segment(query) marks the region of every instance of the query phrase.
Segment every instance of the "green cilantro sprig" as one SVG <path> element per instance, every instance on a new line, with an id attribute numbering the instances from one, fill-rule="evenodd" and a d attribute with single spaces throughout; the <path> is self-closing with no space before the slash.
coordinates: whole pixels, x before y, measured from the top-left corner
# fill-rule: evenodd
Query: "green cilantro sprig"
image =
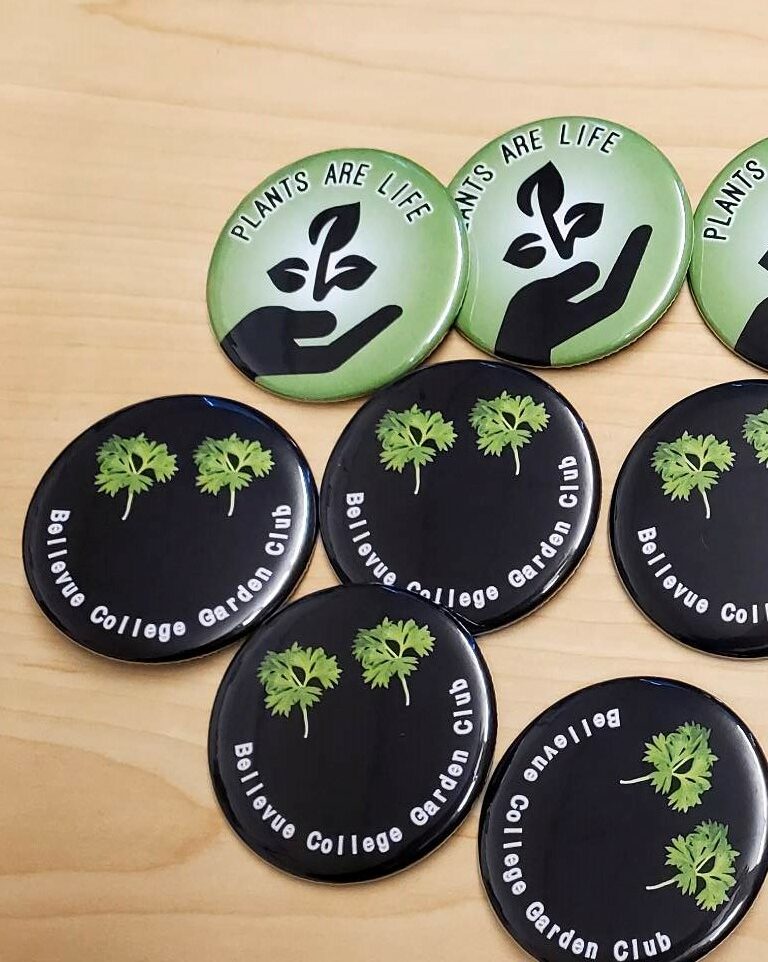
<path id="1" fill-rule="evenodd" d="M 391 680 L 396 677 L 400 680 L 404 693 L 406 706 L 410 706 L 410 694 L 406 678 L 418 669 L 419 659 L 428 656 L 433 649 L 435 640 L 426 625 L 418 626 L 413 619 L 392 621 L 385 617 L 378 625 L 358 631 L 353 644 L 353 655 L 363 667 L 363 680 L 373 688 L 381 687 L 388 688 Z"/>
<path id="2" fill-rule="evenodd" d="M 168 452 L 167 445 L 148 439 L 143 432 L 135 436 L 124 438 L 114 435 L 100 446 L 96 455 L 99 470 L 95 477 L 98 492 L 107 494 L 114 498 L 117 493 L 123 490 L 128 492 L 126 505 L 121 520 L 126 520 L 130 512 L 134 496 L 146 491 L 156 482 L 165 482 L 177 472 L 176 455 Z"/>
<path id="3" fill-rule="evenodd" d="M 654 735 L 651 741 L 647 743 L 643 761 L 652 766 L 654 771 L 637 778 L 619 781 L 623 785 L 631 785 L 649 781 L 657 792 L 667 797 L 669 806 L 676 811 L 685 812 L 699 804 L 702 796 L 711 786 L 711 772 L 717 757 L 711 750 L 709 742 L 711 731 L 699 724 L 691 722 L 681 725 L 672 733 Z"/>
<path id="4" fill-rule="evenodd" d="M 419 493 L 421 467 L 432 462 L 437 452 L 444 452 L 452 446 L 456 437 L 452 421 L 446 421 L 440 412 L 423 411 L 415 404 L 409 409 L 398 412 L 390 410 L 379 420 L 376 430 L 377 439 L 381 442 L 380 460 L 386 469 L 402 473 L 407 464 L 413 464 L 415 472 L 415 496 Z"/>
<path id="5" fill-rule="evenodd" d="M 194 462 L 198 469 L 196 484 L 201 491 L 215 496 L 224 489 L 228 487 L 230 494 L 228 517 L 233 516 L 236 493 L 249 485 L 254 478 L 262 478 L 270 473 L 274 465 L 271 450 L 262 447 L 260 441 L 240 439 L 234 432 L 229 437 L 217 439 L 207 437 L 196 449 L 193 455 Z"/>
<path id="6" fill-rule="evenodd" d="M 720 473 L 730 469 L 735 457 L 727 441 L 720 441 L 712 435 L 694 437 L 686 431 L 680 438 L 670 442 L 659 442 L 652 456 L 652 468 L 661 476 L 663 483 L 662 491 L 673 500 L 682 499 L 688 501 L 692 490 L 698 490 L 705 504 L 706 518 L 710 519 L 710 505 L 706 493 L 718 483 Z"/>
<path id="7" fill-rule="evenodd" d="M 295 641 L 289 648 L 281 652 L 268 651 L 258 670 L 258 677 L 266 692 L 265 703 L 272 715 L 288 717 L 294 707 L 299 707 L 304 721 L 304 738 L 308 737 L 308 719 L 307 710 L 319 701 L 324 691 L 333 687 L 338 683 L 342 669 L 337 665 L 336 656 L 328 656 L 322 647 L 302 647 Z"/>
<path id="8" fill-rule="evenodd" d="M 519 449 L 530 442 L 533 434 L 545 430 L 548 424 L 549 416 L 543 403 L 536 403 L 531 396 L 510 396 L 506 390 L 491 400 L 478 399 L 470 412 L 469 419 L 478 436 L 477 445 L 484 455 L 500 456 L 506 448 L 510 448 L 514 456 L 516 469 L 514 474 L 519 475 L 520 471 Z"/>
<path id="9" fill-rule="evenodd" d="M 694 896 L 697 905 L 703 910 L 714 911 L 729 899 L 728 891 L 736 884 L 734 863 L 740 853 L 731 846 L 728 840 L 728 826 L 714 821 L 703 821 L 690 834 L 676 836 L 666 848 L 667 854 L 665 864 L 677 870 L 673 877 L 658 884 L 646 886 L 648 892 L 675 884 L 684 894 Z"/>

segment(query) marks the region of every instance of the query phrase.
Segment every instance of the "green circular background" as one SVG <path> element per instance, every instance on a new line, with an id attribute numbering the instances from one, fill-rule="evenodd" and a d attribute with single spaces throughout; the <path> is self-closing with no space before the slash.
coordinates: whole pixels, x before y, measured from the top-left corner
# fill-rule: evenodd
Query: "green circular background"
<path id="1" fill-rule="evenodd" d="M 325 310 L 335 313 L 338 323 L 332 334 L 312 341 L 319 346 L 329 344 L 382 306 L 397 304 L 403 314 L 337 369 L 315 374 L 271 374 L 254 377 L 257 384 L 277 394 L 307 400 L 337 400 L 365 394 L 398 378 L 422 361 L 440 342 L 455 318 L 465 290 L 467 269 L 466 240 L 458 212 L 445 187 L 423 168 L 402 156 L 377 150 L 354 148 L 335 150 L 307 157 L 279 170 L 244 197 L 223 228 L 213 252 L 208 274 L 207 295 L 210 323 L 219 342 L 245 315 L 258 308 L 275 305 L 300 311 Z M 308 227 L 316 215 L 330 207 L 360 202 L 360 225 L 349 243 L 332 255 L 331 264 L 348 254 L 363 256 L 377 267 L 359 290 L 334 289 L 319 303 L 312 299 L 312 277 L 322 240 L 313 246 L 308 239 Z M 301 194 L 292 185 L 293 197 L 276 206 L 256 229 L 250 228 L 241 215 L 256 221 L 260 218 L 253 199 L 264 201 L 265 193 L 286 178 L 293 184 L 296 171 L 304 171 L 310 187 Z M 303 257 L 310 266 L 309 281 L 295 293 L 280 293 L 266 272 L 283 259 Z M 391 196 L 404 181 L 421 191 L 433 211 L 408 222 L 405 216 L 419 201 L 400 209 L 378 190 L 390 171 L 394 175 L 383 190 Z M 344 162 L 371 164 L 361 185 L 323 183 L 332 163 L 337 173 Z M 253 238 L 247 244 L 230 233 L 237 223 Z M 405 190 L 396 200 L 400 201 L 411 191 Z"/>
<path id="2" fill-rule="evenodd" d="M 466 176 L 478 183 L 478 163 L 492 169 L 496 176 L 487 183 L 465 224 L 469 238 L 469 275 L 466 295 L 457 320 L 458 329 L 477 346 L 493 355 L 502 320 L 512 295 L 532 281 L 552 276 L 583 261 L 591 261 L 600 269 L 597 283 L 573 300 L 579 300 L 600 289 L 632 229 L 647 224 L 654 229 L 625 302 L 615 313 L 553 347 L 549 366 L 571 366 L 601 358 L 626 346 L 652 326 L 670 305 L 682 285 L 689 262 L 692 243 L 692 213 L 686 191 L 673 166 L 655 146 L 634 131 L 609 121 L 585 117 L 556 117 L 518 127 L 487 144 L 464 165 L 450 184 L 449 190 L 462 209 L 459 194 Z M 591 236 L 577 239 L 571 259 L 561 259 L 550 240 L 534 196 L 533 218 L 520 211 L 516 201 L 519 185 L 549 161 L 555 162 L 565 185 L 565 199 L 554 217 L 563 230 L 563 214 L 576 203 L 604 204 L 600 228 Z M 511 266 L 502 259 L 511 241 L 522 233 L 538 233 L 547 252 L 541 264 L 529 269 Z M 566 123 L 573 141 L 582 122 L 620 133 L 609 154 L 599 152 L 599 141 L 591 148 L 559 145 L 561 124 Z M 511 145 L 515 135 L 528 138 L 534 129 L 544 147 L 505 164 L 501 144 Z"/>
<path id="3" fill-rule="evenodd" d="M 757 181 L 745 165 L 753 161 L 764 172 L 768 172 L 768 140 L 763 140 L 746 149 L 726 165 L 717 175 L 701 199 L 694 216 L 694 243 L 689 275 L 691 291 L 701 314 L 712 330 L 726 346 L 752 363 L 764 369 L 768 368 L 768 332 L 765 338 L 765 351 L 762 357 L 746 355 L 737 342 L 754 310 L 768 295 L 768 274 L 760 262 L 768 249 L 768 177 L 766 173 Z M 741 179 L 733 175 L 737 171 L 753 185 L 750 190 Z M 724 209 L 715 201 L 719 197 L 729 209 Z M 729 193 L 721 193 L 724 186 Z"/>

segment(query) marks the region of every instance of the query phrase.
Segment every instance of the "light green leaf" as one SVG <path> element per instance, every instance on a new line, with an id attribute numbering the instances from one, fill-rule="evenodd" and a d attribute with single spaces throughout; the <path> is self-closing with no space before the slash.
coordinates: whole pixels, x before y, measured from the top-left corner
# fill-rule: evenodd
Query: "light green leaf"
<path id="1" fill-rule="evenodd" d="M 674 838 L 667 848 L 666 865 L 676 869 L 676 875 L 664 882 L 647 886 L 648 891 L 675 884 L 683 894 L 694 896 L 698 907 L 711 912 L 728 900 L 728 891 L 736 885 L 734 864 L 740 853 L 731 846 L 728 840 L 728 826 L 714 821 L 704 821 L 686 836 L 680 835 Z"/>
<path id="2" fill-rule="evenodd" d="M 168 453 L 167 444 L 148 440 L 143 432 L 135 436 L 124 438 L 114 435 L 101 444 L 96 454 L 98 469 L 95 479 L 97 490 L 112 497 L 124 489 L 129 493 L 122 520 L 126 519 L 130 513 L 133 497 L 148 490 L 156 482 L 163 483 L 171 478 L 177 471 L 176 455 Z"/>
<path id="3" fill-rule="evenodd" d="M 295 641 L 289 648 L 281 652 L 268 651 L 258 668 L 258 677 L 265 690 L 265 704 L 272 714 L 287 717 L 295 706 L 299 708 L 304 720 L 304 738 L 308 737 L 308 722 L 307 709 L 319 702 L 322 692 L 336 686 L 342 673 L 335 656 L 328 656 L 322 647 L 303 647 Z"/>
<path id="4" fill-rule="evenodd" d="M 248 487 L 254 478 L 262 478 L 270 473 L 274 465 L 271 450 L 262 447 L 260 441 L 240 439 L 235 432 L 228 437 L 217 439 L 207 437 L 196 449 L 192 457 L 198 469 L 196 484 L 202 493 L 216 495 L 225 488 L 229 490 L 230 496 L 228 516 L 233 516 L 236 492 Z"/>
<path id="5" fill-rule="evenodd" d="M 519 450 L 531 441 L 533 434 L 545 430 L 548 424 L 549 416 L 543 403 L 536 403 L 530 395 L 522 396 L 510 396 L 506 390 L 492 400 L 478 399 L 470 412 L 469 419 L 471 425 L 477 433 L 477 446 L 484 455 L 500 456 L 507 447 L 513 451 L 517 476 L 520 472 Z"/>
<path id="6" fill-rule="evenodd" d="M 445 421 L 441 412 L 422 411 L 415 403 L 411 408 L 400 412 L 390 410 L 379 420 L 376 430 L 376 437 L 381 443 L 380 461 L 386 469 L 401 473 L 407 465 L 412 464 L 415 470 L 416 483 L 414 493 L 418 495 L 420 486 L 420 468 L 434 460 L 436 453 L 448 450 L 454 443 L 456 436 L 452 421 Z"/>
<path id="7" fill-rule="evenodd" d="M 371 628 L 359 630 L 353 642 L 353 654 L 363 668 L 363 680 L 373 688 L 381 687 L 388 688 L 391 680 L 396 676 L 401 681 L 407 707 L 410 703 L 410 693 L 405 679 L 419 667 L 419 659 L 430 654 L 434 646 L 434 639 L 427 625 L 418 626 L 413 619 L 393 621 L 385 617 L 379 624 Z"/>
<path id="8" fill-rule="evenodd" d="M 709 745 L 710 730 L 694 722 L 682 724 L 670 734 L 657 734 L 647 743 L 643 761 L 652 766 L 654 771 L 643 776 L 620 782 L 626 785 L 649 781 L 657 792 L 667 797 L 669 806 L 676 811 L 685 812 L 699 804 L 704 793 L 710 789 L 712 768 L 717 760 Z"/>
<path id="9" fill-rule="evenodd" d="M 663 482 L 662 491 L 674 501 L 680 499 L 687 501 L 692 491 L 698 490 L 705 503 L 706 518 L 710 517 L 710 506 L 706 492 L 716 485 L 722 472 L 729 470 L 733 464 L 735 456 L 727 441 L 719 441 L 713 434 L 693 436 L 686 431 L 680 438 L 670 442 L 659 442 L 652 456 L 652 467 L 660 476 Z"/>

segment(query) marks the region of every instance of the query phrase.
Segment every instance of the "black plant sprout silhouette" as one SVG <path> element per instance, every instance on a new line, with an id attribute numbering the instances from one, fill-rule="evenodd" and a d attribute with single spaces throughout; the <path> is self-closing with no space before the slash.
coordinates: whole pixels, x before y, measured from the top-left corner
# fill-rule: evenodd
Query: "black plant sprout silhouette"
<path id="1" fill-rule="evenodd" d="M 541 217 L 550 239 L 558 255 L 566 261 L 572 257 L 576 239 L 589 237 L 598 230 L 602 221 L 604 204 L 589 202 L 576 203 L 564 213 L 563 222 L 568 228 L 566 232 L 562 233 L 554 217 L 565 200 L 565 185 L 555 164 L 550 161 L 533 173 L 520 185 L 517 195 L 517 203 L 520 210 L 529 217 L 534 217 L 534 194 L 536 194 Z M 508 263 L 525 268 L 535 266 L 544 259 L 546 252 L 543 247 L 529 247 L 542 239 L 540 235 L 533 233 L 521 234 L 511 243 L 504 258 Z M 527 250 L 527 256 L 521 257 L 521 252 Z"/>
<path id="2" fill-rule="evenodd" d="M 652 233 L 650 225 L 641 225 L 631 231 L 602 287 L 577 301 L 573 300 L 596 284 L 600 276 L 599 268 L 593 262 L 584 261 L 550 275 L 538 278 L 518 289 L 509 302 L 495 343 L 495 353 L 502 357 L 537 365 L 550 365 L 552 350 L 564 341 L 617 312 L 626 300 Z M 530 218 L 536 217 L 536 207 L 556 256 L 565 263 L 573 257 L 576 241 L 595 235 L 603 221 L 604 205 L 596 202 L 580 202 L 568 207 L 562 215 L 563 230 L 556 217 L 565 203 L 565 184 L 557 167 L 550 160 L 527 178 L 518 189 L 516 203 L 521 213 Z M 525 231 L 513 239 L 502 258 L 511 267 L 528 270 L 541 264 L 547 253 L 540 234 Z"/>
<path id="3" fill-rule="evenodd" d="M 316 246 L 324 228 L 328 228 L 320 248 L 315 273 L 312 296 L 315 301 L 322 302 L 334 287 L 346 290 L 354 290 L 362 286 L 377 268 L 372 262 L 359 254 L 349 254 L 337 260 L 334 272 L 329 274 L 330 255 L 342 249 L 351 242 L 359 226 L 360 214 L 360 203 L 330 207 L 322 211 L 311 222 L 308 232 L 310 243 Z M 285 294 L 299 290 L 305 285 L 310 267 L 304 259 L 292 257 L 279 262 L 267 272 L 274 285 Z"/>
<path id="4" fill-rule="evenodd" d="M 377 269 L 376 265 L 359 253 L 347 253 L 332 262 L 333 257 L 353 242 L 360 223 L 361 210 L 359 202 L 325 208 L 315 216 L 308 228 L 308 240 L 318 253 L 313 269 L 303 257 L 289 256 L 266 271 L 274 287 L 285 296 L 297 293 L 311 281 L 312 299 L 319 307 L 311 309 L 296 309 L 280 305 L 260 307 L 246 315 L 222 340 L 222 346 L 234 362 L 249 374 L 258 375 L 325 373 L 337 369 L 394 322 L 402 313 L 402 307 L 392 304 L 377 309 L 329 344 L 298 345 L 297 340 L 317 341 L 334 333 L 339 321 L 334 313 L 319 306 L 334 289 L 350 293 L 362 287 Z"/>

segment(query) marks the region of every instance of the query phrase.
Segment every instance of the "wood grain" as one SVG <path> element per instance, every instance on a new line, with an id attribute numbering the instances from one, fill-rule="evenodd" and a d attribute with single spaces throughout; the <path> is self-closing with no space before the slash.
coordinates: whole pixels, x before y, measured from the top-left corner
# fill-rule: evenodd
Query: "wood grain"
<path id="1" fill-rule="evenodd" d="M 354 0 L 336 2 L 3 0 L 0 57 L 0 400 L 3 472 L 0 476 L 0 956 L 1 962 L 206 962 L 211 959 L 413 960 L 520 959 L 523 955 L 498 927 L 482 893 L 475 864 L 476 812 L 440 851 L 407 874 L 345 891 L 296 882 L 268 868 L 243 848 L 218 815 L 209 785 L 203 746 L 210 704 L 232 650 L 192 664 L 157 669 L 110 664 L 70 645 L 45 622 L 26 589 L 18 552 L 23 516 L 35 483 L 65 442 L 109 410 L 156 394 L 208 391 L 259 405 L 299 439 L 319 479 L 333 441 L 356 407 L 354 403 L 309 408 L 260 393 L 230 366 L 208 332 L 204 295 L 207 262 L 218 230 L 237 200 L 267 173 L 306 153 L 348 144 L 389 148 L 412 157 L 446 180 L 481 144 L 504 130 L 537 117 L 580 112 L 615 119 L 644 133 L 669 155 L 696 201 L 719 167 L 765 133 L 768 27 L 763 3 L 573 0 Z M 604 510 L 621 460 L 642 428 L 674 401 L 700 387 L 756 373 L 726 351 L 704 327 L 686 290 L 660 324 L 635 346 L 606 361 L 549 377 L 585 417 L 599 449 L 605 484 L 603 511 L 594 545 L 576 576 L 552 602 L 525 622 L 482 640 L 500 700 L 499 752 L 540 709 L 582 684 L 618 675 L 649 671 L 679 677 L 709 689 L 735 707 L 768 746 L 765 666 L 716 660 L 681 648 L 644 621 L 625 595 L 609 562 Z M 768 951 L 768 904 L 765 897 L 716 957 L 752 962 Z M 301 593 L 334 583 L 322 549 L 317 550 Z M 450 334 L 435 359 L 477 356 L 457 334 Z"/>

